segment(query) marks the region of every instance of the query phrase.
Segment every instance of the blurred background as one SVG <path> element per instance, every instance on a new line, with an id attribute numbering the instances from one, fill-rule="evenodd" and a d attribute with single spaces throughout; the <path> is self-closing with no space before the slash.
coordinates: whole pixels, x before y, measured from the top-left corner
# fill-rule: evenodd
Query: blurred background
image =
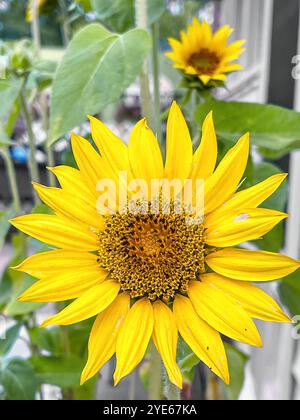
<path id="1" fill-rule="evenodd" d="M 9 143 L 3 140 L 7 135 L 7 119 L 5 123 L 6 134 L 2 136 L 5 152 L 0 155 L 0 218 L 2 226 L 0 230 L 0 274 L 2 278 L 0 285 L 0 307 L 14 331 L 7 349 L 0 339 L 0 357 L 26 359 L 36 356 L 31 365 L 42 384 L 39 396 L 46 399 L 71 398 L 121 399 L 146 397 L 139 381 L 145 381 L 147 366 L 143 366 L 115 390 L 111 382 L 113 363 L 107 365 L 97 383 L 80 391 L 71 386 L 79 376 L 81 354 L 71 355 L 61 361 L 59 351 L 53 351 L 56 333 L 40 336 L 27 314 L 34 312 L 37 322 L 53 311 L 51 305 L 40 307 L 14 306 L 7 265 L 15 258 L 14 232 L 7 226 L 8 210 L 13 198 L 7 175 L 7 152 L 15 168 L 22 212 L 29 212 L 35 204 L 35 212 L 42 209 L 33 194 L 30 182 L 30 140 L 34 139 L 35 145 L 34 155 L 41 182 L 45 184 L 53 183 L 46 171 L 46 165 L 63 164 L 74 166 L 68 133 L 55 144 L 50 154 L 46 146 L 51 87 L 56 67 L 73 35 L 85 24 L 99 21 L 112 30 L 122 32 L 133 26 L 132 17 L 119 5 L 111 14 L 100 7 L 95 9 L 89 0 L 39 0 L 39 29 L 34 26 L 28 0 L 0 0 L 0 74 L 4 80 L 7 56 L 12 57 L 12 72 L 16 75 L 26 73 L 30 87 L 30 95 L 25 108 L 21 108 L 16 100 L 10 115 Z M 297 68 L 300 62 L 299 26 L 300 0 L 197 0 L 167 0 L 159 21 L 159 47 L 161 52 L 168 50 L 167 36 L 177 37 L 194 16 L 207 21 L 216 29 L 223 24 L 229 24 L 235 29 L 233 39 L 247 39 L 246 50 L 241 59 L 246 71 L 231 75 L 226 89 L 218 89 L 216 94 L 219 99 L 273 104 L 300 111 L 300 72 Z M 235 399 L 279 399 L 300 400 L 300 343 L 294 327 L 269 324 L 261 324 L 260 328 L 265 345 L 264 349 L 253 349 L 240 345 L 236 358 L 236 381 L 227 398 Z M 253 150 L 254 164 L 261 167 L 257 178 L 281 170 L 289 172 L 289 185 L 277 197 L 277 202 L 292 215 L 278 236 L 269 238 L 268 250 L 279 249 L 295 258 L 300 258 L 300 153 L 296 150 L 291 153 Z M 127 142 L 132 126 L 140 116 L 139 85 L 136 81 L 126 91 L 118 101 L 104 108 L 99 117 L 117 134 Z M 161 53 L 160 64 L 160 93 L 162 114 L 175 96 L 181 99 L 180 76 Z M 268 292 L 282 301 L 294 316 L 300 313 L 300 286 L 294 281 L 300 278 L 299 272 L 282 284 L 265 286 Z M 200 366 L 192 379 L 193 385 L 189 396 L 200 400 L 205 393 Z M 80 343 L 75 327 L 72 332 L 71 345 L 84 347 L 88 331 L 88 324 L 81 333 Z M 86 121 L 74 130 L 90 139 L 89 125 Z M 40 364 L 39 356 L 51 354 L 47 364 Z M 0 103 L 9 99 L 2 92 L 0 87 Z M 36 249 L 37 245 L 33 240 L 29 245 L 30 249 Z M 31 322 L 25 332 L 23 323 Z M 28 372 L 23 365 L 24 381 Z M 31 346 L 27 345 L 29 330 Z M 79 366 L 74 373 L 74 365 Z"/>

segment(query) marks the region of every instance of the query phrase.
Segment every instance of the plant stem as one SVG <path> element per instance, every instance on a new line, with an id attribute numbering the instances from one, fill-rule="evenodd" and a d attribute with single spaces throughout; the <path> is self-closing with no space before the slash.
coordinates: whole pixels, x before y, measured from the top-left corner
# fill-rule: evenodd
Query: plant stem
<path id="1" fill-rule="evenodd" d="M 63 41 L 64 46 L 66 46 L 69 44 L 70 40 L 70 34 L 71 30 L 70 29 L 70 25 L 68 19 L 68 13 L 66 5 L 64 0 L 59 0 L 59 5 L 61 12 L 62 23 L 61 27 L 62 31 Z"/>
<path id="2" fill-rule="evenodd" d="M 9 153 L 9 151 L 6 147 L 1 150 L 6 166 L 9 183 L 12 195 L 13 201 L 13 206 L 16 212 L 19 213 L 21 212 L 21 203 L 17 184 L 17 180 L 15 168 L 11 157 Z"/>
<path id="3" fill-rule="evenodd" d="M 39 55 L 41 47 L 40 29 L 39 24 L 39 17 L 38 4 L 38 0 L 31 0 L 30 3 L 32 13 L 31 26 L 31 30 L 32 36 L 37 52 L 38 56 Z"/>
<path id="4" fill-rule="evenodd" d="M 48 147 L 47 145 L 47 156 L 48 166 L 50 167 L 54 167 L 55 165 L 55 160 L 54 151 L 52 147 L 50 146 Z M 56 180 L 54 174 L 50 171 L 48 171 L 49 186 L 54 187 L 56 186 Z"/>
<path id="5" fill-rule="evenodd" d="M 152 56 L 153 76 L 154 98 L 154 105 L 155 127 L 157 136 L 160 143 L 162 144 L 162 130 L 160 118 L 160 90 L 159 67 L 159 25 L 156 21 L 152 26 Z"/>
<path id="6" fill-rule="evenodd" d="M 164 388 L 164 394 L 168 401 L 169 400 L 181 400 L 180 395 L 180 389 L 169 381 L 168 377 L 166 380 L 166 382 Z"/>
<path id="7" fill-rule="evenodd" d="M 143 68 L 140 75 L 140 87 L 141 103 L 142 113 L 144 117 L 146 117 L 150 125 L 153 125 L 153 108 L 150 91 L 149 84 L 149 64 L 147 59 L 145 62 Z M 135 0 L 136 26 L 143 29 L 147 30 L 147 0 Z"/>
<path id="8" fill-rule="evenodd" d="M 136 393 L 136 387 L 137 383 L 136 378 L 136 371 L 134 370 L 131 375 L 130 378 L 129 391 L 128 396 L 129 394 L 129 399 L 130 401 L 134 401 L 136 398 L 135 399 Z"/>
<path id="9" fill-rule="evenodd" d="M 170 382 L 168 375 L 164 366 L 162 368 L 163 388 L 163 393 L 166 399 L 169 400 L 181 400 L 181 392 L 179 388 Z"/>
<path id="10" fill-rule="evenodd" d="M 47 95 L 43 91 L 40 96 L 40 102 L 42 113 L 42 123 L 45 133 L 47 133 L 47 138 L 45 144 L 46 151 L 47 155 L 47 161 L 48 167 L 54 167 L 55 165 L 55 158 L 54 153 L 53 146 L 48 146 L 47 142 L 48 138 L 49 122 L 48 112 L 48 108 Z M 51 171 L 48 171 L 48 178 L 49 184 L 52 188 L 56 186 L 56 179 L 54 175 Z"/>
<path id="11" fill-rule="evenodd" d="M 32 181 L 39 182 L 39 176 L 38 165 L 36 159 L 36 148 L 34 135 L 32 127 L 32 118 L 28 106 L 25 96 L 24 91 L 21 91 L 20 96 L 20 104 L 25 120 L 27 128 L 29 142 L 30 152 L 29 167 Z M 40 201 L 34 192 L 34 199 L 36 204 L 40 203 Z"/>
<path id="12" fill-rule="evenodd" d="M 149 387 L 149 400 L 161 400 L 162 398 L 162 389 L 161 360 L 160 356 L 155 347 L 154 343 L 151 340 L 150 347 L 150 364 Z"/>

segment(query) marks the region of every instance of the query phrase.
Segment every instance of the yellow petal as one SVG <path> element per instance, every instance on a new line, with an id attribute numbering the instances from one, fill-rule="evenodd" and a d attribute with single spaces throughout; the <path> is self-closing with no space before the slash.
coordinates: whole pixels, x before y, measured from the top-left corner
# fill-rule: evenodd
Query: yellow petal
<path id="1" fill-rule="evenodd" d="M 287 174 L 276 174 L 261 182 L 254 186 L 239 192 L 233 195 L 232 198 L 212 213 L 205 217 L 205 221 L 206 227 L 211 226 L 216 224 L 220 224 L 224 218 L 231 214 L 239 211 L 244 208 L 248 208 L 257 207 L 267 199 L 271 195 L 277 190 L 287 176 Z"/>
<path id="2" fill-rule="evenodd" d="M 293 272 L 300 267 L 300 262 L 284 255 L 263 251 L 255 251 L 233 248 L 228 248 L 209 254 L 206 258 L 206 263 L 211 269 L 219 274 L 232 279 L 255 282 L 264 281 L 270 281 L 284 277 Z"/>
<path id="3" fill-rule="evenodd" d="M 209 225 L 205 233 L 204 240 L 209 246 L 224 247 L 233 246 L 244 242 L 254 240 L 262 237 L 276 226 L 280 222 L 289 215 L 278 211 L 259 208 L 257 209 L 245 209 L 239 213 L 234 214 L 234 213 L 226 218 L 219 224 L 214 224 L 212 228 Z"/>
<path id="4" fill-rule="evenodd" d="M 182 376 L 179 367 L 176 362 L 176 357 L 178 337 L 178 333 L 174 315 L 167 305 L 160 301 L 156 301 L 153 305 L 154 321 L 153 339 L 156 347 L 161 356 L 168 374 L 170 381 L 180 388 L 182 388 Z"/>
<path id="5" fill-rule="evenodd" d="M 188 294 L 197 314 L 203 319 L 212 327 L 221 333 L 235 340 L 255 346 L 262 346 L 262 342 L 258 331 L 254 323 L 244 309 L 220 290 L 210 283 L 203 283 L 199 281 L 194 281 L 189 284 Z"/>
<path id="6" fill-rule="evenodd" d="M 92 202 L 95 202 L 96 192 L 89 189 L 88 184 L 84 180 L 79 170 L 71 167 L 61 165 L 56 167 L 48 168 L 57 178 L 61 186 L 65 191 L 81 198 L 84 198 Z"/>
<path id="7" fill-rule="evenodd" d="M 20 264 L 12 269 L 24 272 L 34 277 L 43 278 L 56 274 L 68 274 L 72 269 L 74 272 L 85 271 L 90 269 L 95 270 L 99 268 L 98 260 L 98 256 L 90 253 L 64 250 L 55 250 L 47 252 L 39 253 L 31 256 L 26 259 Z"/>
<path id="8" fill-rule="evenodd" d="M 104 218 L 97 212 L 96 206 L 96 202 L 91 202 L 75 196 L 71 193 L 66 192 L 60 188 L 46 187 L 37 183 L 33 183 L 34 188 L 43 202 L 55 211 L 56 214 L 71 220 L 88 225 L 88 226 L 102 230 L 104 228 L 105 224 Z"/>
<path id="9" fill-rule="evenodd" d="M 112 357 L 115 352 L 117 335 L 123 321 L 129 310 L 130 304 L 130 296 L 126 293 L 122 293 L 100 314 L 99 314 L 94 323 L 90 334 L 88 346 L 88 359 L 81 376 L 81 385 L 96 374 L 108 360 Z"/>
<path id="10" fill-rule="evenodd" d="M 176 102 L 173 102 L 170 111 L 167 124 L 166 156 L 165 171 L 165 176 L 170 180 L 178 179 L 183 180 L 187 179 L 191 169 L 193 151 L 192 150 L 192 143 L 188 127 L 181 111 Z"/>
<path id="11" fill-rule="evenodd" d="M 193 157 L 193 165 L 192 172 L 190 178 L 194 180 L 199 179 L 205 179 L 209 177 L 214 171 L 217 159 L 217 139 L 215 131 L 212 111 L 207 116 L 203 124 L 202 131 L 202 137 L 201 142 Z"/>
<path id="12" fill-rule="evenodd" d="M 47 319 L 43 322 L 42 327 L 56 324 L 59 325 L 68 325 L 76 323 L 92 317 L 106 309 L 111 304 L 118 294 L 120 288 L 120 284 L 113 280 L 107 280 L 91 288 L 84 293 L 78 298 L 64 309 L 55 315 Z"/>
<path id="13" fill-rule="evenodd" d="M 151 179 L 159 179 L 163 178 L 164 170 L 162 157 L 159 145 L 157 139 L 154 135 L 153 131 L 148 127 L 145 119 L 143 119 L 137 123 L 133 129 L 130 137 L 128 149 L 129 151 L 129 158 L 132 171 L 134 178 L 139 179 L 143 179 L 147 181 L 149 187 L 151 187 Z"/>
<path id="14" fill-rule="evenodd" d="M 221 49 L 225 47 L 229 38 L 233 31 L 233 29 L 228 25 L 224 25 L 214 34 L 212 43 L 215 48 Z"/>
<path id="15" fill-rule="evenodd" d="M 153 331 L 153 326 L 154 322 L 153 317 L 153 310 L 152 305 L 148 299 L 144 298 L 137 301 L 132 307 L 128 313 L 123 323 L 117 338 L 116 351 L 117 363 L 114 377 L 115 385 L 117 385 L 121 379 L 132 371 L 143 358 Z"/>
<path id="16" fill-rule="evenodd" d="M 246 311 L 251 317 L 270 322 L 278 322 L 282 323 L 291 322 L 288 316 L 284 313 L 275 300 L 261 289 L 247 282 L 242 282 L 226 278 L 215 273 L 210 273 L 201 275 L 201 282 L 213 285 L 240 304 L 241 304 Z"/>
<path id="17" fill-rule="evenodd" d="M 230 64 L 226 65 L 225 66 L 220 68 L 219 71 L 222 72 L 226 73 L 233 72 L 241 70 L 245 69 L 244 68 L 241 64 L 235 63 L 234 64 Z"/>
<path id="18" fill-rule="evenodd" d="M 92 137 L 100 152 L 102 157 L 107 164 L 110 168 L 111 172 L 117 176 L 119 171 L 128 171 L 129 176 L 130 168 L 128 154 L 128 149 L 125 143 L 119 138 L 104 124 L 99 120 L 94 117 L 89 116 L 91 127 Z"/>
<path id="19" fill-rule="evenodd" d="M 80 296 L 90 288 L 104 281 L 108 274 L 107 272 L 99 267 L 96 268 L 90 267 L 83 270 L 76 270 L 74 269 L 68 273 L 58 274 L 52 274 L 35 283 L 18 298 L 19 301 L 42 302 L 55 302 L 74 299 Z"/>
<path id="20" fill-rule="evenodd" d="M 97 235 L 86 226 L 63 219 L 55 215 L 39 214 L 29 214 L 31 215 L 20 216 L 10 221 L 13 226 L 25 233 L 41 241 L 49 244 L 53 246 L 70 250 L 93 251 L 98 250 L 99 246 Z"/>
<path id="21" fill-rule="evenodd" d="M 208 367 L 226 383 L 230 382 L 227 359 L 223 343 L 219 333 L 208 325 L 208 324 L 197 315 L 189 299 L 181 295 L 177 295 L 174 301 L 173 310 L 176 320 L 179 332 L 182 337 L 199 359 L 205 363 Z"/>
<path id="22" fill-rule="evenodd" d="M 249 152 L 249 134 L 245 134 L 226 155 L 218 166 L 213 175 L 206 180 L 204 197 L 205 203 L 205 214 L 209 213 L 224 203 L 236 190 L 240 182 L 246 168 Z"/>
<path id="23" fill-rule="evenodd" d="M 201 81 L 202 81 L 204 85 L 207 85 L 210 81 L 211 79 L 212 81 L 213 77 L 208 75 L 200 75 L 199 77 Z"/>
<path id="24" fill-rule="evenodd" d="M 79 168 L 81 173 L 92 192 L 95 193 L 97 190 L 97 184 L 101 179 L 112 178 L 111 172 L 104 160 L 100 156 L 89 142 L 83 138 L 73 133 L 72 133 L 71 137 L 71 141 L 73 153 L 77 164 Z"/>

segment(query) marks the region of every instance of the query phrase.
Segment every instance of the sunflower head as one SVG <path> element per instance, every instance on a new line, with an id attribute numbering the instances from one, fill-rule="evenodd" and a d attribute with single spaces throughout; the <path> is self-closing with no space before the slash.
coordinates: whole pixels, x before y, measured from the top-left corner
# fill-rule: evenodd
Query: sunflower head
<path id="1" fill-rule="evenodd" d="M 239 190 L 249 155 L 249 135 L 245 134 L 217 165 L 218 145 L 211 112 L 203 124 L 201 144 L 194 151 L 188 127 L 179 108 L 175 102 L 170 109 L 167 125 L 166 156 L 164 161 L 157 139 L 144 120 L 137 123 L 131 134 L 128 146 L 96 118 L 91 117 L 91 132 L 98 151 L 86 140 L 76 135 L 72 135 L 72 147 L 78 169 L 60 166 L 51 169 L 59 181 L 61 189 L 34 184 L 35 189 L 43 201 L 53 210 L 53 214 L 36 214 L 21 216 L 11 221 L 15 227 L 57 249 L 31 256 L 15 268 L 40 279 L 20 296 L 21 301 L 44 302 L 74 301 L 58 313 L 44 321 L 43 326 L 73 324 L 95 316 L 89 340 L 89 356 L 82 375 L 82 383 L 94 376 L 115 353 L 117 362 L 114 378 L 116 384 L 142 361 L 151 338 L 164 362 L 170 381 L 182 388 L 182 377 L 176 356 L 179 334 L 197 356 L 217 375 L 228 384 L 229 380 L 228 364 L 221 334 L 250 345 L 261 346 L 262 342 L 253 318 L 277 322 L 290 322 L 288 318 L 274 300 L 250 282 L 270 281 L 286 276 L 299 268 L 300 263 L 286 256 L 275 253 L 239 248 L 239 244 L 260 238 L 288 216 L 284 213 L 260 206 L 284 181 L 286 174 L 277 174 L 246 190 Z M 102 212 L 103 181 L 114 187 L 107 195 L 107 212 Z M 189 189 L 192 205 L 190 210 L 181 199 Z M 152 195 L 136 193 L 136 181 L 140 181 L 138 191 L 143 184 Z M 170 196 L 164 186 L 175 185 Z M 197 180 L 202 180 L 199 195 L 197 187 Z M 126 205 L 121 204 L 125 190 Z M 205 200 L 196 200 L 203 194 Z M 119 177 L 126 172 L 127 178 Z"/>
<path id="2" fill-rule="evenodd" d="M 201 23 L 197 18 L 194 18 L 193 23 L 188 26 L 187 32 L 181 31 L 181 40 L 179 41 L 173 38 L 168 39 L 173 51 L 165 53 L 166 55 L 175 62 L 174 67 L 181 70 L 184 73 L 186 81 L 195 83 L 195 80 L 200 81 L 199 87 L 205 88 L 214 86 L 223 85 L 229 73 L 244 69 L 241 65 L 233 62 L 238 59 L 240 55 L 244 50 L 242 47 L 245 41 L 240 40 L 228 45 L 228 39 L 232 32 L 232 28 L 228 25 L 221 27 L 217 32 L 213 33 L 211 26 L 206 22 Z"/>

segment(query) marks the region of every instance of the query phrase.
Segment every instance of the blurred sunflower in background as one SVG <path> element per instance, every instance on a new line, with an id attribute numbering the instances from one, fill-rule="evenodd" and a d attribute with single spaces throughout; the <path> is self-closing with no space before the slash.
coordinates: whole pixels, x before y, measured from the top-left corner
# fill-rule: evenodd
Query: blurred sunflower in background
<path id="1" fill-rule="evenodd" d="M 249 152 L 249 134 L 244 135 L 216 166 L 218 149 L 212 114 L 208 115 L 203 126 L 201 143 L 194 153 L 188 127 L 178 106 L 173 102 L 167 122 L 166 157 L 164 163 L 157 139 L 143 118 L 133 129 L 128 147 L 96 118 L 90 117 L 93 139 L 100 153 L 86 140 L 77 135 L 72 135 L 72 148 L 79 169 L 62 166 L 49 169 L 57 176 L 61 189 L 34 184 L 35 190 L 55 214 L 33 214 L 15 218 L 10 222 L 18 229 L 58 249 L 30 256 L 16 268 L 40 279 L 19 297 L 21 301 L 48 302 L 76 299 L 60 312 L 44 321 L 43 326 L 72 324 L 97 316 L 90 334 L 88 349 L 88 359 L 81 378 L 82 383 L 94 376 L 115 353 L 117 362 L 114 378 L 116 384 L 136 367 L 143 358 L 151 338 L 161 356 L 171 382 L 182 388 L 182 375 L 176 360 L 178 333 L 198 357 L 227 384 L 230 380 L 226 355 L 220 333 L 238 341 L 260 347 L 262 342 L 253 318 L 274 322 L 291 322 L 288 317 L 271 297 L 250 282 L 271 281 L 286 276 L 300 267 L 299 262 L 282 254 L 234 248 L 238 244 L 262 237 L 278 223 L 287 217 L 286 213 L 258 207 L 282 184 L 287 174 L 277 174 L 250 188 L 237 192 L 247 164 Z M 141 214 L 121 211 L 101 216 L 97 210 L 97 182 L 102 179 L 111 179 L 118 185 L 120 171 L 126 171 L 129 179 L 143 179 L 149 185 L 153 179 L 204 180 L 204 218 L 197 224 L 186 223 L 186 214 L 175 212 L 171 205 L 169 214 L 148 212 Z"/>
<path id="2" fill-rule="evenodd" d="M 42 12 L 44 7 L 50 4 L 50 7 L 52 7 L 56 6 L 57 2 L 57 0 L 36 0 L 37 6 L 36 5 L 39 16 Z M 33 17 L 32 2 L 33 1 L 29 0 L 27 4 L 26 16 L 26 20 L 27 22 L 31 22 Z"/>
<path id="3" fill-rule="evenodd" d="M 242 65 L 238 63 L 234 63 L 240 56 L 244 50 L 243 46 L 245 42 L 244 40 L 239 40 L 229 44 L 228 39 L 234 30 L 228 25 L 221 27 L 217 32 L 213 33 L 211 26 L 206 22 L 201 23 L 197 18 L 194 18 L 193 23 L 188 26 L 187 32 L 181 31 L 181 41 L 169 37 L 169 43 L 173 51 L 165 53 L 167 57 L 174 61 L 174 67 L 180 70 L 192 80 L 199 79 L 205 87 L 211 84 L 215 85 L 219 83 L 223 84 L 226 80 L 228 74 L 243 69 Z"/>

